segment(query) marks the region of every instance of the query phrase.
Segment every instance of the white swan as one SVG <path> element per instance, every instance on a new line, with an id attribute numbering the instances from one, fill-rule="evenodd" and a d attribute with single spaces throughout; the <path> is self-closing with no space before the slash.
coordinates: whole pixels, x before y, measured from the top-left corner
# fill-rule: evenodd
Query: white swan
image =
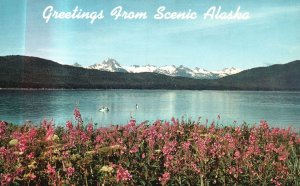
<path id="1" fill-rule="evenodd" d="M 109 108 L 107 107 L 103 107 L 98 110 L 101 112 L 108 112 L 109 110 Z"/>

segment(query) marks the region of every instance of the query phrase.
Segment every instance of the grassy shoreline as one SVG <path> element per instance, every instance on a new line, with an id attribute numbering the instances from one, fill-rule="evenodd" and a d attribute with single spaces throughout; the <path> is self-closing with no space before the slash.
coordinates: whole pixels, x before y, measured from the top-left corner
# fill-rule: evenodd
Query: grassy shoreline
<path id="1" fill-rule="evenodd" d="M 145 123 L 137 124 L 134 119 L 124 126 L 116 126 L 97 128 L 91 123 L 83 123 L 79 109 L 74 109 L 75 123 L 68 121 L 65 127 L 55 127 L 53 122 L 43 121 L 40 126 L 29 125 L 15 126 L 0 122 L 0 179 L 1 185 L 73 185 L 199 185 L 300 185 L 300 134 L 290 129 L 270 128 L 264 120 L 257 126 L 251 126 L 245 125 L 220 127 L 213 123 L 186 122 L 173 119 L 169 122 L 157 121 L 153 123 Z"/>

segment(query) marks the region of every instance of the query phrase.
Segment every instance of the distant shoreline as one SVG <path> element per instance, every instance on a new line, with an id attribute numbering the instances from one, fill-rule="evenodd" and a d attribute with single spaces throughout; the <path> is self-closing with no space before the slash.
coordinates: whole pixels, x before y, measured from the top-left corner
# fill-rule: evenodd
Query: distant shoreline
<path id="1" fill-rule="evenodd" d="M 65 90 L 69 89 L 74 90 L 105 90 L 109 89 L 158 90 L 224 90 L 259 91 L 300 91 L 300 76 L 299 72 L 300 64 L 300 59 L 286 64 L 279 64 L 266 67 L 259 67 L 243 71 L 239 73 L 227 76 L 217 79 L 194 79 L 186 77 L 176 77 L 153 73 L 135 73 L 109 72 L 91 69 L 87 69 L 64 65 L 49 60 L 34 57 L 18 56 L 6 56 L 0 58 L 0 85 L 1 89 L 9 89 L 34 90 L 38 89 L 45 90 Z"/>

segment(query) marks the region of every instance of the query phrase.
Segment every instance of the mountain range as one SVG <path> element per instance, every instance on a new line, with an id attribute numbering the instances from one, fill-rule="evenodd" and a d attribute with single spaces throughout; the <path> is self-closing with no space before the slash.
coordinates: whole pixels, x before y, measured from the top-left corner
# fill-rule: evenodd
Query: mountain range
<path id="1" fill-rule="evenodd" d="M 219 71 L 210 71 L 197 67 L 193 69 L 186 67 L 182 65 L 178 66 L 178 67 L 174 65 L 164 66 L 159 67 L 152 65 L 138 66 L 140 65 L 126 66 L 122 66 L 114 59 L 108 58 L 110 59 L 105 60 L 101 63 L 92 65 L 86 68 L 90 69 L 94 69 L 103 71 L 114 72 L 118 72 L 139 73 L 148 72 L 160 74 L 177 77 L 175 76 L 184 77 L 199 79 L 216 79 L 230 75 L 235 74 L 240 72 L 240 70 L 233 67 L 224 69 Z M 80 64 L 77 64 L 73 66 L 77 66 Z"/>
<path id="2" fill-rule="evenodd" d="M 279 90 L 300 91 L 300 61 L 298 60 L 284 64 L 279 64 L 266 67 L 259 67 L 243 71 L 236 74 L 230 75 L 217 79 L 198 79 L 183 77 L 165 75 L 153 72 L 130 73 L 124 72 L 110 72 L 67 65 L 63 65 L 53 61 L 36 57 L 22 56 L 0 56 L 0 88 L 53 88 L 76 89 L 173 89 L 204 90 Z"/>

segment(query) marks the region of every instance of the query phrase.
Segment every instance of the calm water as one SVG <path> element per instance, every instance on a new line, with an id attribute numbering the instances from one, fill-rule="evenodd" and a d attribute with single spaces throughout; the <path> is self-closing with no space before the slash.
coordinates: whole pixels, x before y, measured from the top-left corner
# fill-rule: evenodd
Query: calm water
<path id="1" fill-rule="evenodd" d="M 84 121 L 89 121 L 91 120 L 101 126 L 112 124 L 123 124 L 129 121 L 131 116 L 139 122 L 147 120 L 152 121 L 157 119 L 170 120 L 173 116 L 179 118 L 191 118 L 197 120 L 200 116 L 203 123 L 207 118 L 209 122 L 217 119 L 219 113 L 221 117 L 219 123 L 224 125 L 233 124 L 235 120 L 240 125 L 244 120 L 248 123 L 259 123 L 260 119 L 264 119 L 274 126 L 292 126 L 299 129 L 300 125 L 300 92 L 255 92 L 233 91 L 190 91 L 156 90 L 91 90 L 93 91 L 84 90 L 80 91 L 76 90 L 0 90 L 0 120 L 21 124 L 28 120 L 38 123 L 43 119 L 54 119 L 55 123 L 63 126 L 67 120 L 74 120 L 73 115 L 73 110 L 76 105 L 80 108 Z M 103 106 L 109 107 L 110 111 L 105 114 L 97 110 Z M 138 109 L 135 108 L 138 103 Z"/>

